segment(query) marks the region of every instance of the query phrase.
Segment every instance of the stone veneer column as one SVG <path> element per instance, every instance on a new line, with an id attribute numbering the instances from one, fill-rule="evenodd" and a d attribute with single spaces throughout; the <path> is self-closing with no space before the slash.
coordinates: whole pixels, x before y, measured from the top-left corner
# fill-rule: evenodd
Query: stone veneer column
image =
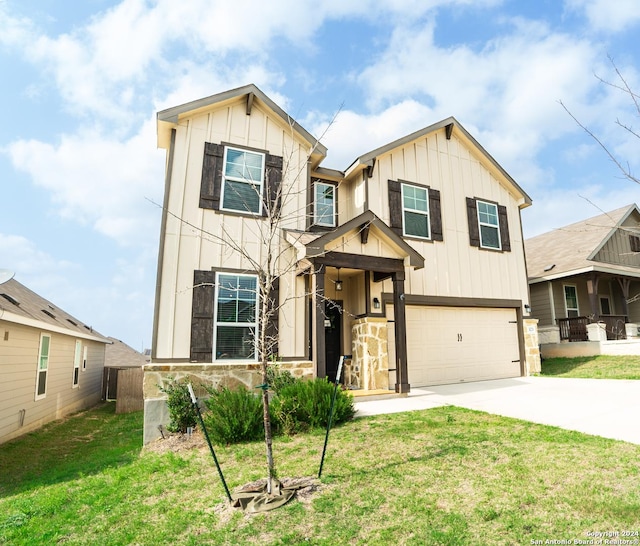
<path id="1" fill-rule="evenodd" d="M 525 375 L 529 376 L 529 375 L 541 372 L 541 361 L 538 336 L 538 319 L 523 319 L 524 336 L 525 346 L 525 353 L 526 357 L 525 364 Z"/>
<path id="2" fill-rule="evenodd" d="M 359 383 L 357 387 L 366 390 L 389 389 L 389 369 L 387 327 L 387 319 L 383 317 L 364 317 L 354 321 L 352 328 L 352 366 L 359 377 Z"/>

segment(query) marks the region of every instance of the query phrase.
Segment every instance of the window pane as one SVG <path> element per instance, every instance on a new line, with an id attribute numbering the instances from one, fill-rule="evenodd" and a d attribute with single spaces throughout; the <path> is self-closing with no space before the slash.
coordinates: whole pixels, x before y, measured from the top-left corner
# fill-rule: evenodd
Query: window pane
<path id="1" fill-rule="evenodd" d="M 225 176 L 236 178 L 247 181 L 260 183 L 262 181 L 263 163 L 263 156 L 259 154 L 227 148 L 227 156 L 225 170 Z"/>
<path id="2" fill-rule="evenodd" d="M 577 309 L 578 305 L 576 289 L 574 286 L 565 286 L 565 297 L 566 305 L 567 309 Z"/>
<path id="3" fill-rule="evenodd" d="M 405 234 L 428 238 L 429 236 L 429 232 L 428 217 L 423 214 L 405 211 L 404 215 L 405 225 L 404 224 Z"/>
<path id="4" fill-rule="evenodd" d="M 480 225 L 481 245 L 484 247 L 499 249 L 500 248 L 499 235 L 499 230 L 495 227 Z"/>
<path id="5" fill-rule="evenodd" d="M 224 197 L 223 208 L 225 209 L 251 212 L 256 213 L 260 211 L 260 190 L 261 186 L 249 183 L 231 181 L 227 179 L 224 186 Z"/>
<path id="6" fill-rule="evenodd" d="M 315 203 L 314 212 L 315 210 L 316 223 L 324 225 L 333 225 L 334 223 L 335 202 L 334 195 L 334 186 L 332 185 L 317 183 L 315 187 Z"/>
<path id="7" fill-rule="evenodd" d="M 48 356 L 49 352 L 49 345 L 50 339 L 47 335 L 42 337 L 41 346 L 41 356 Z"/>
<path id="8" fill-rule="evenodd" d="M 486 203 L 479 201 L 477 203 L 479 219 L 481 223 L 489 224 L 494 226 L 498 226 L 498 221 L 497 206 L 494 204 Z"/>
<path id="9" fill-rule="evenodd" d="M 427 212 L 427 191 L 423 188 L 418 188 L 413 186 L 403 185 L 403 189 L 404 199 L 403 197 L 404 208 L 419 211 Z"/>
<path id="10" fill-rule="evenodd" d="M 38 375 L 38 380 L 37 395 L 41 395 L 45 394 L 46 380 L 46 371 L 41 371 Z"/>
<path id="11" fill-rule="evenodd" d="M 224 326 L 218 326 L 216 330 L 216 359 L 253 359 L 255 356 L 254 341 L 254 329 L 250 327 Z"/>

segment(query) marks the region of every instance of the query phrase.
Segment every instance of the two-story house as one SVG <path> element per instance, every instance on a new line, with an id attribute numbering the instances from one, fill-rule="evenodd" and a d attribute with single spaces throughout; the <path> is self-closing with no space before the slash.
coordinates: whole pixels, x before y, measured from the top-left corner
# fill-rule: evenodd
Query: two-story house
<path id="1" fill-rule="evenodd" d="M 145 442 L 157 436 L 157 425 L 167 418 L 163 397 L 157 387 L 167 376 L 207 378 L 219 383 L 256 385 L 257 354 L 252 340 L 261 319 L 257 291 L 261 277 L 259 264 L 271 258 L 276 248 L 280 270 L 274 292 L 278 310 L 275 325 L 278 361 L 298 374 L 335 377 L 339 355 L 352 354 L 344 380 L 350 387 L 408 392 L 410 387 L 520 376 L 526 373 L 523 319 L 529 304 L 520 211 L 531 204 L 531 199 L 455 118 L 449 118 L 362 155 L 343 171 L 321 167 L 328 150 L 253 84 L 158 112 L 158 145 L 167 150 L 165 193 L 161 234 L 151 364 L 145 367 Z M 268 224 L 274 206 L 282 215 L 274 232 Z"/>

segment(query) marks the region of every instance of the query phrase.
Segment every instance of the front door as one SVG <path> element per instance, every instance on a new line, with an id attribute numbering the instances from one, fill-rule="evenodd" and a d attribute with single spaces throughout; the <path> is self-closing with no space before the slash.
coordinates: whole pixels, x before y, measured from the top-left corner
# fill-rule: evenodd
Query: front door
<path id="1" fill-rule="evenodd" d="M 326 375 L 330 381 L 335 382 L 338 365 L 341 354 L 342 312 L 342 301 L 335 301 L 327 300 L 325 304 L 325 353 Z"/>

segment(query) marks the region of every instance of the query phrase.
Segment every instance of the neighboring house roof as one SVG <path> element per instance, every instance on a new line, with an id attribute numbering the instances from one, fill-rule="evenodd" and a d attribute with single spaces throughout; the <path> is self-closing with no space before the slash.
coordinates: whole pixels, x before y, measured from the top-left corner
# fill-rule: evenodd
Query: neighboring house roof
<path id="1" fill-rule="evenodd" d="M 0 285 L 0 319 L 11 322 L 72 336 L 108 343 L 108 339 L 89 326 L 80 321 L 29 289 L 16 280 L 12 279 Z"/>
<path id="2" fill-rule="evenodd" d="M 105 367 L 140 367 L 147 363 L 146 356 L 137 351 L 122 341 L 112 337 L 109 337 L 111 344 L 107 346 L 105 357 Z"/>
<path id="3" fill-rule="evenodd" d="M 300 125 L 254 84 L 244 86 L 213 95 L 177 106 L 158 112 L 157 116 L 158 128 L 158 143 L 160 147 L 167 147 L 169 140 L 170 129 L 177 124 L 182 117 L 194 115 L 199 110 L 203 111 L 227 101 L 235 100 L 241 97 L 246 97 L 247 103 L 247 114 L 250 113 L 253 103 L 257 99 L 283 120 L 286 124 L 291 126 L 294 130 L 306 140 L 313 149 L 314 164 L 318 165 L 327 154 L 327 148 L 316 138 Z"/>
<path id="4" fill-rule="evenodd" d="M 636 214 L 640 220 L 640 210 L 633 204 L 536 236 L 525 241 L 525 248 L 527 268 L 530 283 L 546 281 L 591 271 L 620 272 L 627 275 L 640 277 L 640 268 L 603 262 L 595 261 L 596 255 L 618 229 L 623 228 L 623 225 L 632 214 Z M 639 231 L 635 229 L 635 235 L 640 235 Z"/>
<path id="5" fill-rule="evenodd" d="M 359 157 L 353 162 L 345 172 L 349 177 L 352 173 L 374 165 L 376 158 L 395 149 L 411 142 L 419 139 L 430 133 L 443 129 L 447 131 L 447 138 L 450 138 L 455 130 L 459 136 L 478 150 L 485 161 L 498 171 L 520 196 L 523 200 L 521 207 L 523 208 L 532 205 L 532 200 L 528 195 L 503 168 L 478 142 L 454 117 L 449 117 L 415 132 L 400 138 L 381 147 L 375 149 Z"/>

